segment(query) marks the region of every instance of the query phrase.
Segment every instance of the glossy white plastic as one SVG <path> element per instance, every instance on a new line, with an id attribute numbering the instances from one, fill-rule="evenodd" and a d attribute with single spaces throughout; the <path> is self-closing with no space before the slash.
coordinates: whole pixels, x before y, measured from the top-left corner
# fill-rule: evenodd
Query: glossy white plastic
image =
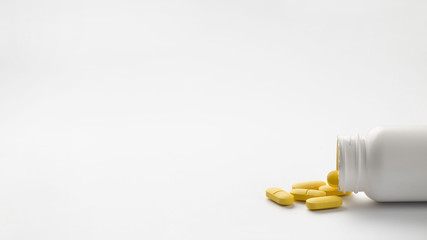
<path id="1" fill-rule="evenodd" d="M 356 135 L 351 137 L 341 136 L 338 137 L 338 154 L 337 158 L 339 173 L 339 190 L 345 192 L 352 191 L 356 193 L 360 191 L 365 192 L 367 196 L 374 200 L 381 202 L 422 201 L 427 201 L 427 126 L 425 127 L 378 127 L 369 132 L 366 137 Z"/>

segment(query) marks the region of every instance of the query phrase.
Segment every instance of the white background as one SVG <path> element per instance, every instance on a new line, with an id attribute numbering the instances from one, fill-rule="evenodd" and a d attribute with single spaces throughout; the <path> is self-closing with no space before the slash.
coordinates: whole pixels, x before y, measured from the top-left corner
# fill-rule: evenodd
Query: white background
<path id="1" fill-rule="evenodd" d="M 361 193 L 346 198 L 343 208 L 311 213 L 301 202 L 289 207 L 280 207 L 265 198 L 265 188 L 275 186 L 289 190 L 292 183 L 307 180 L 325 179 L 327 173 L 335 167 L 336 135 L 343 134 L 365 133 L 376 125 L 427 124 L 427 2 L 406 0 L 326 1 L 135 1 L 59 1 L 1 0 L 0 5 L 0 240 L 97 239 L 327 239 L 334 233 L 346 239 L 427 239 L 427 203 L 376 204 Z"/>

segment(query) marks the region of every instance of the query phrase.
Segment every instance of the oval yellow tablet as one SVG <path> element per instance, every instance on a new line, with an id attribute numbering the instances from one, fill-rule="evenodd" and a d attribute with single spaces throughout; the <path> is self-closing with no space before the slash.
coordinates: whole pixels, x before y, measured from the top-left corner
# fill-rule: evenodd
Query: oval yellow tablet
<path id="1" fill-rule="evenodd" d="M 337 170 L 336 170 L 329 172 L 327 176 L 327 181 L 330 186 L 334 187 L 338 187 L 338 178 L 339 180 L 338 176 L 339 174 Z"/>
<path id="2" fill-rule="evenodd" d="M 319 190 L 326 192 L 326 196 L 341 196 L 351 194 L 351 192 L 346 192 L 346 193 L 339 191 L 340 190 L 336 187 L 333 187 L 328 185 L 324 185 L 324 186 L 319 187 Z"/>
<path id="3" fill-rule="evenodd" d="M 304 201 L 310 198 L 312 198 L 326 196 L 326 194 L 324 191 L 309 189 L 292 189 L 290 193 L 293 195 L 295 200 Z"/>
<path id="4" fill-rule="evenodd" d="M 313 189 L 317 190 L 320 186 L 326 185 L 326 183 L 322 181 L 309 181 L 307 182 L 302 182 L 293 184 L 292 187 L 294 189 Z"/>
<path id="5" fill-rule="evenodd" d="M 326 196 L 324 197 L 320 197 L 307 199 L 306 204 L 307 208 L 311 210 L 318 210 L 323 209 L 336 208 L 341 206 L 342 204 L 342 198 L 337 196 Z"/>
<path id="6" fill-rule="evenodd" d="M 275 202 L 280 205 L 289 205 L 293 203 L 294 201 L 294 196 L 283 190 L 282 189 L 273 187 L 274 188 L 268 188 L 266 191 L 266 196 L 271 200 Z"/>

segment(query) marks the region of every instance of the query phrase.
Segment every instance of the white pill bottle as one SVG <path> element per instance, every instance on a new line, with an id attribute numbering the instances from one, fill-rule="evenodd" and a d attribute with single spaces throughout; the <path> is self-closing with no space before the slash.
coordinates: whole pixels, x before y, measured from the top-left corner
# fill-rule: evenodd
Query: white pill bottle
<path id="1" fill-rule="evenodd" d="M 397 202 L 420 201 L 427 201 L 427 126 L 423 127 L 379 127 L 372 130 L 365 137 L 357 135 L 349 137 L 343 136 L 338 136 L 337 153 L 337 168 L 339 171 L 339 190 L 345 192 L 363 192 L 372 199 L 379 202 Z"/>

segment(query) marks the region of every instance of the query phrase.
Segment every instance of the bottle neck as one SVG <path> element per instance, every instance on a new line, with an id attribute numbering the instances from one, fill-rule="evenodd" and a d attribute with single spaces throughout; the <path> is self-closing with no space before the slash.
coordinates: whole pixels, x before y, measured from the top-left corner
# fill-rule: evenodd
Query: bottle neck
<path id="1" fill-rule="evenodd" d="M 339 187 L 340 191 L 347 192 L 354 192 L 356 193 L 364 190 L 366 181 L 366 149 L 365 138 L 358 135 L 353 136 L 338 136 L 338 149 L 337 159 L 339 175 Z"/>

